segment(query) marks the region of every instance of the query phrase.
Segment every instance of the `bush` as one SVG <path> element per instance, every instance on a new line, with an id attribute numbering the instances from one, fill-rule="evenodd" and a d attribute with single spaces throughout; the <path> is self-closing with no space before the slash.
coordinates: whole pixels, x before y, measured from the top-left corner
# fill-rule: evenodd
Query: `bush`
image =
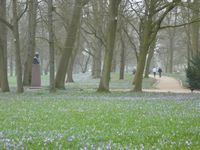
<path id="1" fill-rule="evenodd" d="M 196 89 L 200 89 L 200 53 L 199 55 L 192 60 L 191 60 L 189 65 L 187 69 L 186 68 L 186 73 L 187 81 L 191 89 L 192 90 Z"/>

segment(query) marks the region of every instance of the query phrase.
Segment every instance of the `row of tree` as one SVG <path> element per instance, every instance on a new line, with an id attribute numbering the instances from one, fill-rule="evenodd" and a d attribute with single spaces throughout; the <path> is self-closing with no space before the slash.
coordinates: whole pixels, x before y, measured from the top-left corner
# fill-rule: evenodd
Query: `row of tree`
<path id="1" fill-rule="evenodd" d="M 23 93 L 23 86 L 29 86 L 31 82 L 31 70 L 33 57 L 36 49 L 44 49 L 40 51 L 44 60 L 47 52 L 49 54 L 46 63 L 50 71 L 50 91 L 55 91 L 55 88 L 61 89 L 65 89 L 65 79 L 67 74 L 67 81 L 73 81 L 72 74 L 75 61 L 82 59 L 83 55 L 87 57 L 86 64 L 88 64 L 91 56 L 93 58 L 91 66 L 92 70 L 92 76 L 100 79 L 98 91 L 109 91 L 110 74 L 118 63 L 120 67 L 120 79 L 124 79 L 124 71 L 129 58 L 131 63 L 135 62 L 137 70 L 133 81 L 134 87 L 133 91 L 142 91 L 143 72 L 148 77 L 151 62 L 155 55 L 165 53 L 163 45 L 166 45 L 166 36 L 169 41 L 167 54 L 169 54 L 163 62 L 166 64 L 166 70 L 173 71 L 175 50 L 178 42 L 181 41 L 185 43 L 181 48 L 187 47 L 183 54 L 188 60 L 193 58 L 198 54 L 199 46 L 199 23 L 200 19 L 199 14 L 200 3 L 199 0 L 189 0 L 185 1 L 181 0 L 102 0 L 41 0 L 0 0 L 0 87 L 3 92 L 9 91 L 8 77 L 8 56 L 12 54 L 12 49 L 15 49 L 15 65 L 17 84 L 17 93 Z M 85 73 L 87 65 L 81 69 Z M 119 53 L 119 59 L 116 59 L 116 53 Z M 10 62 L 12 63 L 13 57 L 9 57 Z M 180 39 L 176 38 L 176 34 L 180 35 Z M 14 68 L 10 64 L 9 68 Z"/>

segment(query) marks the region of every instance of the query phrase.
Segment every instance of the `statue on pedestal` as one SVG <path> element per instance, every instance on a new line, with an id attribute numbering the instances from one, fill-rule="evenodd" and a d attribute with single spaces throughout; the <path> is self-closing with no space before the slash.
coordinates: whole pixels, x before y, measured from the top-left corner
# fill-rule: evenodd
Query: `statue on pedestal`
<path id="1" fill-rule="evenodd" d="M 40 65 L 39 54 L 40 53 L 36 52 L 34 58 L 33 57 L 32 71 L 31 86 L 32 87 L 40 87 L 41 85 L 41 80 L 40 69 Z"/>

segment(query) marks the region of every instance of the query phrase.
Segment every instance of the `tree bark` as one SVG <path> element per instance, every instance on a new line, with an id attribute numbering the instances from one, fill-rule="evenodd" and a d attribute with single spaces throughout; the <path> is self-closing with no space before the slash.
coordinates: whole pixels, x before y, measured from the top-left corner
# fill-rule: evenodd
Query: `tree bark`
<path id="1" fill-rule="evenodd" d="M 144 16 L 146 17 L 142 19 L 140 23 L 141 32 L 140 33 L 140 39 L 139 54 L 137 66 L 137 70 L 135 75 L 134 77 L 133 84 L 135 84 L 133 91 L 138 92 L 142 91 L 142 83 L 144 70 L 146 62 L 146 58 L 148 53 L 149 47 L 151 43 L 152 39 L 151 39 L 153 31 L 153 25 L 152 27 L 153 21 L 153 16 L 151 15 L 147 15 L 149 16 Z M 146 13 L 150 11 L 152 11 L 151 8 L 146 8 Z"/>
<path id="2" fill-rule="evenodd" d="M 176 35 L 172 35 L 171 37 L 170 35 L 169 44 L 169 73 L 173 73 L 173 66 L 174 62 L 173 64 L 174 60 L 174 36 Z"/>
<path id="3" fill-rule="evenodd" d="M 199 51 L 199 32 L 200 26 L 199 22 L 194 22 L 196 23 L 192 23 L 191 28 L 191 35 L 192 51 L 192 58 L 195 58 L 197 55 Z M 192 20 L 196 20 L 199 19 L 199 13 L 200 15 L 199 11 L 200 12 L 199 10 L 200 4 L 199 0 L 194 0 L 194 1 L 192 5 Z"/>
<path id="4" fill-rule="evenodd" d="M 145 13 L 146 15 L 141 19 L 140 28 L 141 30 L 139 51 L 140 51 L 138 59 L 137 69 L 133 82 L 133 84 L 135 84 L 133 91 L 137 92 L 141 92 L 142 91 L 142 87 L 143 75 L 146 62 L 146 58 L 148 53 L 149 47 L 153 41 L 155 39 L 160 28 L 160 26 L 163 20 L 166 16 L 177 4 L 181 2 L 181 0 L 179 0 L 172 2 L 167 5 L 164 5 L 167 7 L 162 7 L 162 10 L 165 9 L 161 15 L 155 19 L 154 16 L 156 16 L 158 12 L 156 10 L 156 5 L 155 3 L 159 1 L 149 0 L 147 0 L 146 3 Z"/>
<path id="5" fill-rule="evenodd" d="M 102 75 L 102 78 L 101 76 L 99 87 L 97 91 L 102 92 L 109 92 L 109 87 L 110 75 L 112 63 L 114 49 L 116 33 L 117 24 L 118 16 L 118 8 L 121 1 L 122 0 L 110 0 L 109 3 L 109 16 L 107 29 L 106 44 L 106 48 L 104 60 Z"/>
<path id="6" fill-rule="evenodd" d="M 0 85 L 2 92 L 9 92 L 8 76 L 7 71 L 8 73 L 7 68 L 7 28 L 4 24 L 0 22 Z M 6 20 L 6 0 L 0 0 L 0 17 Z"/>
<path id="7" fill-rule="evenodd" d="M 150 46 L 150 48 L 148 54 L 146 65 L 145 69 L 145 73 L 144 77 L 147 78 L 149 78 L 149 75 L 151 63 L 154 53 L 154 51 L 156 44 L 156 40 L 154 40 Z"/>
<path id="8" fill-rule="evenodd" d="M 44 74 L 47 75 L 48 75 L 49 71 L 48 71 L 50 67 L 50 62 L 48 61 L 45 66 L 44 70 Z"/>
<path id="9" fill-rule="evenodd" d="M 54 40 L 53 25 L 53 0 L 48 0 L 48 20 L 49 36 L 49 46 L 50 62 L 49 60 L 50 64 L 50 77 L 49 75 L 50 79 L 49 81 L 50 83 L 50 92 L 55 92 L 55 70 L 54 55 Z"/>
<path id="10" fill-rule="evenodd" d="M 79 51 L 80 41 L 80 29 L 77 33 L 77 39 L 75 49 L 74 49 L 70 58 L 67 70 L 67 78 L 66 83 L 73 82 L 74 82 L 73 77 L 73 68 L 76 56 L 78 51 Z"/>
<path id="11" fill-rule="evenodd" d="M 67 70 L 67 78 L 66 83 L 70 83 L 74 82 L 73 77 L 73 72 L 74 58 L 75 60 L 74 55 L 72 55 L 70 59 L 70 60 Z"/>
<path id="12" fill-rule="evenodd" d="M 88 57 L 87 55 L 86 61 L 82 68 L 82 73 L 86 73 L 87 71 L 90 59 L 90 54 Z"/>
<path id="13" fill-rule="evenodd" d="M 13 72 L 14 72 L 13 59 L 13 58 L 14 57 L 11 53 L 9 61 L 10 73 L 11 78 L 14 74 Z"/>
<path id="14" fill-rule="evenodd" d="M 32 65 L 33 61 L 34 54 L 36 45 L 35 43 L 36 27 L 37 7 L 38 3 L 37 0 L 30 0 L 28 6 L 29 7 L 28 14 L 28 39 L 27 46 L 28 44 L 27 50 L 27 54 L 24 66 L 24 72 L 23 81 L 23 85 L 28 86 L 32 85 L 31 84 Z"/>
<path id="15" fill-rule="evenodd" d="M 101 48 L 102 48 L 102 44 L 100 47 L 100 42 L 99 44 L 98 42 L 97 47 L 94 52 L 93 61 L 93 66 L 92 70 L 93 74 L 92 72 L 93 78 L 100 78 L 101 72 L 101 60 L 102 56 L 101 52 L 102 52 Z"/>
<path id="16" fill-rule="evenodd" d="M 76 40 L 76 33 L 77 33 L 80 22 L 81 15 L 83 4 L 82 0 L 76 0 L 75 2 L 72 19 L 70 24 L 67 36 L 65 43 L 65 47 L 60 60 L 56 76 L 55 83 L 56 88 L 61 89 L 65 89 L 65 79 L 67 71 L 68 63 L 69 65 L 69 60 L 72 54 L 72 52 L 74 48 L 74 44 Z"/>
<path id="17" fill-rule="evenodd" d="M 169 63 L 168 67 L 169 73 L 173 73 L 174 59 L 174 54 L 175 42 L 176 28 L 170 28 L 167 30 L 169 37 L 168 35 L 169 41 Z M 173 22 L 171 23 L 176 24 L 177 22 L 178 12 L 176 8 L 175 10 L 174 18 L 175 16 L 175 18 Z M 171 12 L 168 19 L 168 25 L 169 23 L 170 25 L 171 19 L 173 16 Z"/>
<path id="18" fill-rule="evenodd" d="M 140 48 L 139 59 L 137 65 L 137 69 L 134 80 L 135 88 L 134 86 L 134 91 L 137 92 L 143 91 L 142 90 L 142 86 L 143 74 L 146 62 L 146 57 L 148 52 L 149 46 L 149 38 L 150 30 L 148 26 L 149 25 L 150 27 L 150 24 L 149 23 L 145 24 L 147 25 L 145 33 L 143 36 L 144 36 L 141 42 L 140 46 L 139 50 Z"/>
<path id="19" fill-rule="evenodd" d="M 113 54 L 112 59 L 111 72 L 116 72 L 117 68 L 116 54 Z"/>
<path id="20" fill-rule="evenodd" d="M 95 44 L 94 55 L 92 60 L 93 65 L 92 70 L 92 74 L 93 78 L 100 78 L 101 74 L 102 57 L 102 49 L 104 48 L 102 40 L 103 42 L 102 32 L 104 25 L 102 20 L 104 19 L 102 14 L 103 12 L 102 10 L 104 5 L 104 1 L 100 0 L 96 1 L 91 1 L 93 2 L 92 4 L 94 15 L 94 20 L 96 29 L 95 40 Z"/>
<path id="21" fill-rule="evenodd" d="M 17 0 L 13 0 L 13 33 L 14 37 L 15 49 L 15 58 L 16 56 L 15 62 L 16 66 L 17 82 L 17 93 L 23 93 L 24 89 L 23 90 L 22 77 L 22 67 L 21 63 L 20 48 L 19 33 L 18 21 L 17 8 Z"/>
<path id="22" fill-rule="evenodd" d="M 120 62 L 120 75 L 119 79 L 122 80 L 124 80 L 124 76 L 125 64 L 125 43 L 124 42 L 122 32 L 121 34 L 121 47 Z"/>

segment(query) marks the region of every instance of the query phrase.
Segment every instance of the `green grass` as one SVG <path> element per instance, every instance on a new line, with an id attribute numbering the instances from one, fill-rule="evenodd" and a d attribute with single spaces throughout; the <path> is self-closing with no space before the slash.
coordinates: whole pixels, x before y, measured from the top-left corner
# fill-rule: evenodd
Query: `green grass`
<path id="1" fill-rule="evenodd" d="M 200 105 L 199 95 L 195 94 L 186 94 L 182 95 L 176 94 L 135 93 L 127 92 L 116 92 L 101 94 L 91 91 L 85 91 L 70 89 L 62 91 L 58 91 L 54 94 L 49 94 L 47 90 L 36 91 L 27 91 L 26 93 L 19 95 L 12 93 L 0 94 L 0 149 L 20 149 L 24 148 L 37 150 L 42 148 L 53 149 L 83 149 L 84 147 L 88 149 L 126 149 L 155 149 L 200 149 Z"/>
<path id="2" fill-rule="evenodd" d="M 68 83 L 66 84 L 66 88 L 87 89 L 90 90 L 97 89 L 99 85 L 100 79 L 94 79 L 88 74 L 77 74 L 79 75 L 74 75 L 74 83 Z M 128 90 L 133 89 L 134 86 L 132 84 L 133 78 L 134 76 L 130 73 L 125 73 L 124 80 L 119 80 L 119 74 L 117 73 L 112 73 L 111 76 L 110 85 L 110 89 L 113 90 Z M 155 79 L 151 78 L 149 78 L 143 80 L 143 88 L 151 88 L 154 83 L 155 83 Z M 48 87 L 49 83 L 49 76 L 41 76 L 42 86 L 44 87 Z M 16 77 L 9 77 L 9 83 L 11 87 L 14 91 L 16 87 Z"/>
<path id="3" fill-rule="evenodd" d="M 0 93 L 0 149 L 31 149 L 35 150 L 46 149 L 87 149 L 91 150 L 102 149 L 152 149 L 191 149 L 195 150 L 200 149 L 200 98 L 199 94 L 193 94 L 151 93 L 140 93 L 124 92 L 118 92 L 122 89 L 127 89 L 131 88 L 132 74 L 126 74 L 125 80 L 118 80 L 117 74 L 112 74 L 111 85 L 111 89 L 119 89 L 114 92 L 108 93 L 97 93 L 96 90 L 99 80 L 89 78 L 81 79 L 77 79 L 75 83 L 66 84 L 66 90 L 60 90 L 53 94 L 49 93 L 47 88 L 45 88 L 48 84 L 48 76 L 43 77 L 43 86 L 46 86 L 40 90 L 34 90 L 26 89 L 26 92 L 22 94 L 16 94 L 15 92 L 7 93 Z M 145 87 L 151 87 L 155 80 L 150 79 L 145 79 L 144 83 Z M 10 79 L 11 84 L 15 86 L 15 79 Z"/>

